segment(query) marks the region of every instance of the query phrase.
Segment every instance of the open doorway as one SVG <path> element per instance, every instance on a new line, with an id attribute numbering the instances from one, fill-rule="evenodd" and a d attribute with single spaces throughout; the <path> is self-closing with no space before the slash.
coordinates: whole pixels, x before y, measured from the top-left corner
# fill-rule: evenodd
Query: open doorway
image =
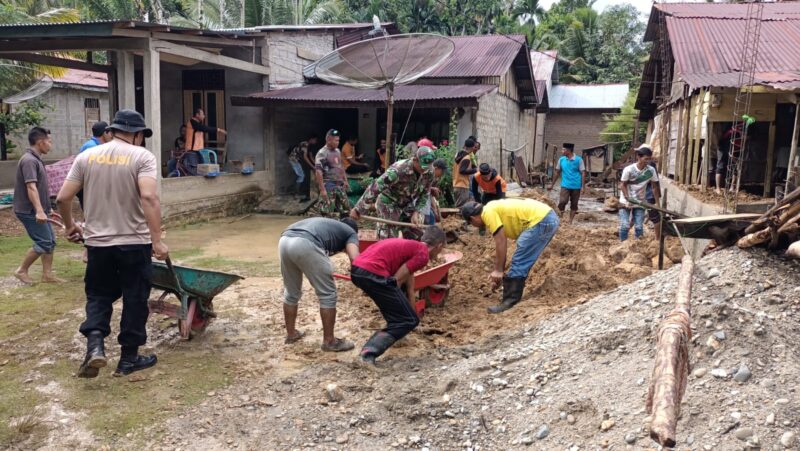
<path id="1" fill-rule="evenodd" d="M 183 114 L 184 120 L 188 120 L 197 108 L 202 108 L 206 115 L 206 124 L 212 127 L 225 129 L 225 70 L 183 70 L 182 75 L 183 103 Z M 207 148 L 219 150 L 225 148 L 225 142 L 217 132 L 210 132 L 205 142 Z"/>

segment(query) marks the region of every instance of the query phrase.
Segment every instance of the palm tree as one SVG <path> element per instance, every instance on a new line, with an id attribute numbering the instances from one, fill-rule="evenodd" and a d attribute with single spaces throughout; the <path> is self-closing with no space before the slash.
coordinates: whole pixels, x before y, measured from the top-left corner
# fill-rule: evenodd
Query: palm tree
<path id="1" fill-rule="evenodd" d="M 524 24 L 535 27 L 536 23 L 536 20 L 541 20 L 547 11 L 540 5 L 539 0 L 516 0 L 513 4 L 511 11 L 512 17 L 518 20 L 522 20 Z"/>

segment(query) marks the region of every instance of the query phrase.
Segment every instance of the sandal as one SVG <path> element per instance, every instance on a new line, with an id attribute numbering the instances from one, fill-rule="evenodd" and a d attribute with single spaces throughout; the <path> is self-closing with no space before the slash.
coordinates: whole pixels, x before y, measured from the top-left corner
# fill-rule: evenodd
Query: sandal
<path id="1" fill-rule="evenodd" d="M 321 350 L 328 352 L 342 352 L 351 350 L 354 348 L 354 344 L 348 340 L 336 338 L 334 343 L 330 345 L 326 343 L 321 344 Z"/>
<path id="2" fill-rule="evenodd" d="M 285 340 L 285 344 L 291 344 L 296 342 L 300 340 L 305 337 L 305 332 L 299 331 L 301 330 L 296 330 L 296 334 L 292 337 L 287 337 Z"/>

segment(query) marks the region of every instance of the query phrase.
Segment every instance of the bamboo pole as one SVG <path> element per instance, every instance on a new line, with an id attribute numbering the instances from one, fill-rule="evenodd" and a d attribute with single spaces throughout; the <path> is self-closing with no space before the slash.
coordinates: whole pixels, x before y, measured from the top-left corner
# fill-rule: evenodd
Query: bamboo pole
<path id="1" fill-rule="evenodd" d="M 692 278 L 694 270 L 694 263 L 690 255 L 685 255 L 682 260 L 682 265 L 678 283 L 675 307 L 660 325 L 655 360 L 646 406 L 646 410 L 652 417 L 649 437 L 666 447 L 674 447 L 676 443 L 676 433 L 677 421 L 680 414 L 680 407 L 687 383 L 689 364 L 688 344 L 691 338 L 691 304 Z"/>
<path id="2" fill-rule="evenodd" d="M 401 227 L 407 227 L 419 229 L 423 227 L 418 225 L 410 223 L 403 222 L 390 220 L 366 215 L 361 215 L 361 218 L 375 222 L 382 223 L 389 225 Z"/>

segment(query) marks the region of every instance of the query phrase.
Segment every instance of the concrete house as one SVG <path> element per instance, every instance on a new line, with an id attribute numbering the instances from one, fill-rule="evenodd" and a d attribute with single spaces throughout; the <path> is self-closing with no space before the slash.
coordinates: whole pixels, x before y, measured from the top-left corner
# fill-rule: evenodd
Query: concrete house
<path id="1" fill-rule="evenodd" d="M 748 4 L 699 3 L 687 4 L 660 3 L 653 6 L 644 40 L 653 43 L 650 58 L 644 68 L 641 87 L 636 103 L 642 119 L 648 121 L 648 139 L 660 156 L 662 173 L 680 184 L 699 186 L 704 190 L 713 184 L 717 150 L 722 134 L 732 126 L 735 99 L 740 81 L 742 55 L 748 23 Z M 800 25 L 800 3 L 794 2 L 763 3 L 758 50 L 756 56 L 749 115 L 757 120 L 750 128 L 742 162 L 741 189 L 757 195 L 769 196 L 785 183 L 789 167 L 798 167 L 797 159 L 790 161 L 790 154 L 796 155 L 799 116 L 797 105 L 800 91 L 800 36 L 794 32 Z"/>
<path id="2" fill-rule="evenodd" d="M 156 156 L 160 166 L 164 168 L 181 126 L 198 106 L 206 109 L 208 125 L 224 128 L 228 131 L 227 141 L 213 133 L 208 137 L 207 146 L 216 150 L 222 161 L 251 159 L 256 167 L 253 174 L 228 173 L 214 178 L 195 177 L 159 178 L 165 219 L 178 221 L 234 213 L 248 209 L 265 193 L 272 193 L 281 174 L 275 165 L 276 155 L 284 155 L 285 147 L 275 147 L 274 124 L 266 120 L 275 114 L 265 108 L 246 108 L 235 106 L 230 99 L 256 92 L 303 82 L 302 68 L 337 46 L 365 38 L 372 24 L 262 27 L 228 31 L 192 29 L 161 24 L 126 21 L 102 21 L 58 24 L 17 24 L 0 26 L 0 54 L 3 58 L 106 74 L 108 81 L 108 102 L 99 117 L 106 120 L 119 108 L 132 108 L 142 112 L 155 134 L 145 144 Z M 51 54 L 60 51 L 107 51 L 108 64 L 66 59 Z M 74 133 L 85 134 L 85 111 L 75 114 L 82 118 Z M 70 153 L 73 146 L 64 146 Z"/>
<path id="3" fill-rule="evenodd" d="M 58 160 L 76 153 L 80 147 L 91 135 L 91 125 L 100 120 L 109 121 L 109 108 L 108 81 L 105 73 L 73 69 L 69 69 L 64 76 L 55 79 L 52 88 L 39 97 L 48 107 L 42 112 L 46 118 L 43 125 L 50 129 L 53 137 L 53 147 L 48 156 L 48 160 Z M 18 156 L 27 146 L 27 130 L 18 136 L 10 136 L 11 141 L 16 145 Z"/>
<path id="4" fill-rule="evenodd" d="M 510 150 L 515 150 L 529 159 L 533 149 L 533 111 L 537 103 L 536 88 L 524 36 L 490 36 L 452 36 L 455 47 L 453 54 L 438 68 L 413 84 L 396 87 L 393 128 L 401 145 L 425 135 L 435 142 L 448 139 L 451 116 L 458 120 L 458 146 L 471 134 L 482 142 L 480 160 L 501 168 L 500 162 L 506 160 Z M 312 65 L 304 71 L 283 71 L 274 88 L 306 83 L 302 86 L 283 89 L 261 90 L 233 98 L 233 105 L 259 107 L 265 112 L 264 122 L 270 141 L 269 148 L 283 149 L 313 134 L 321 137 L 328 128 L 338 128 L 346 136 L 357 136 L 359 140 L 358 150 L 373 160 L 380 137 L 385 136 L 386 110 L 386 96 L 384 91 L 357 89 L 323 83 L 315 77 Z M 277 152 L 273 162 L 278 173 L 288 173 L 290 169 L 283 153 Z M 275 188 L 280 189 L 290 184 L 291 180 L 279 181 Z M 283 56 L 293 56 L 290 48 Z M 501 157 L 501 139 L 505 157 Z M 282 71 L 288 66 L 281 62 Z"/>

